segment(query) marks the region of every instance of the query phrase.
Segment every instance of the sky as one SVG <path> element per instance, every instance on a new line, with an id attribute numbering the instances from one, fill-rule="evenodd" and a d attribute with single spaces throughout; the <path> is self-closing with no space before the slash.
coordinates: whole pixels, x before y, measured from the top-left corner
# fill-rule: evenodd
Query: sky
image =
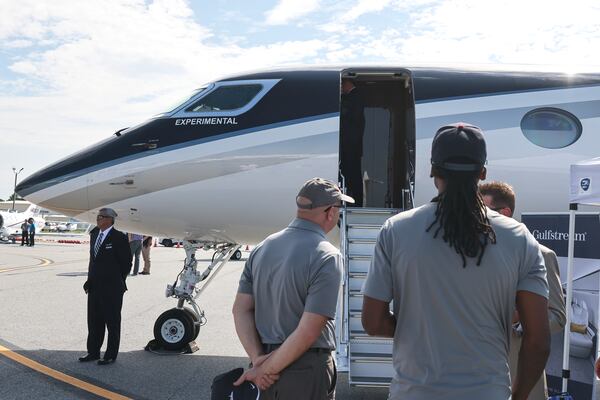
<path id="1" fill-rule="evenodd" d="M 229 74 L 288 65 L 392 64 L 400 67 L 459 64 L 497 66 L 516 65 L 528 69 L 548 69 L 569 72 L 600 71 L 600 3 L 596 0 L 557 1 L 511 0 L 349 0 L 345 1 L 311 0 L 234 1 L 138 0 L 105 0 L 98 2 L 74 0 L 0 0 L 0 198 L 5 199 L 12 195 L 14 180 L 13 168 L 24 169 L 18 176 L 19 181 L 47 165 L 109 136 L 117 130 L 137 124 L 169 107 L 203 84 Z"/>

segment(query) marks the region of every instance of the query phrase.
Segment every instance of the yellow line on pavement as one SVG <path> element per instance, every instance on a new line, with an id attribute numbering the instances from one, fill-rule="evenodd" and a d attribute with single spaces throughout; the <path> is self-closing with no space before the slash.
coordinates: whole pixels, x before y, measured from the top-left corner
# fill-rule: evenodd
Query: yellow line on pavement
<path id="1" fill-rule="evenodd" d="M 0 354 L 32 369 L 41 373 L 68 384 L 106 399 L 115 400 L 131 400 L 129 398 L 119 394 L 102 388 L 65 374 L 50 368 L 30 359 L 12 351 L 9 349 L 0 345 Z"/>
<path id="2" fill-rule="evenodd" d="M 0 273 L 12 271 L 17 270 L 21 270 L 39 267 L 44 267 L 54 263 L 52 260 L 44 258 L 38 257 L 28 256 L 36 259 L 40 261 L 40 263 L 35 265 L 28 265 L 20 267 L 18 267 L 0 268 Z"/>

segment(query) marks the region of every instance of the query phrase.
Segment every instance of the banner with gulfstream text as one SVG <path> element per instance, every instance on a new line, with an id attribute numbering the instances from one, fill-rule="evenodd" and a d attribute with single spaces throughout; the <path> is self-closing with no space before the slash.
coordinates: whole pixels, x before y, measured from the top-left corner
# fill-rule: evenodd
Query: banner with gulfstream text
<path id="1" fill-rule="evenodd" d="M 537 241 L 553 250 L 560 257 L 568 257 L 569 224 L 569 213 L 563 213 L 543 214 L 533 213 L 523 213 L 520 220 L 526 225 Z M 576 214 L 575 233 L 575 249 L 574 256 L 577 258 L 600 259 L 600 213 Z"/>

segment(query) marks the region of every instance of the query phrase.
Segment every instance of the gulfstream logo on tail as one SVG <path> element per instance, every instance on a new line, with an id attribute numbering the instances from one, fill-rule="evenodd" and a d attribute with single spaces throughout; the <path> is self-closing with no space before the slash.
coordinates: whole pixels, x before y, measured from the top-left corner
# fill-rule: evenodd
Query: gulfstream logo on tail
<path id="1" fill-rule="evenodd" d="M 204 117 L 202 118 L 198 118 L 176 119 L 175 122 L 175 126 L 182 125 L 237 125 L 238 123 L 235 117 Z"/>

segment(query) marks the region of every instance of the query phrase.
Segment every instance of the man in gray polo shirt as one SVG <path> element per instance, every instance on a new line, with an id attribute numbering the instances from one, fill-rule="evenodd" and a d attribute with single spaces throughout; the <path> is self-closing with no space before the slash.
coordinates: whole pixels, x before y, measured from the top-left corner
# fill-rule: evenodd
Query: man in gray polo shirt
<path id="1" fill-rule="evenodd" d="M 525 400 L 542 371 L 549 351 L 549 333 L 547 311 L 548 286 L 544 264 L 537 242 L 523 225 L 487 209 L 478 191 L 477 182 L 485 178 L 486 146 L 481 130 L 474 126 L 461 123 L 440 128 L 432 141 L 431 173 L 439 193 L 430 203 L 390 218 L 383 227 L 378 238 L 372 264 L 364 287 L 363 324 L 369 335 L 394 337 L 393 354 L 394 375 L 390 389 L 390 400 L 476 399 L 505 400 Z M 508 353 L 515 303 L 525 330 L 519 359 L 518 374 L 511 388 L 508 364 Z M 389 313 L 389 303 L 393 300 L 394 314 Z"/>
<path id="2" fill-rule="evenodd" d="M 312 400 L 333 399 L 335 391 L 335 366 L 331 353 L 335 348 L 335 332 L 334 321 L 341 277 L 340 253 L 324 236 L 336 226 L 343 201 L 354 203 L 352 198 L 343 194 L 334 183 L 320 178 L 313 178 L 305 183 L 296 197 L 297 216 L 287 228 L 268 237 L 252 251 L 243 271 L 233 309 L 234 318 L 237 334 L 253 365 L 235 384 L 239 384 L 246 380 L 252 381 L 262 390 L 261 399 Z"/>

